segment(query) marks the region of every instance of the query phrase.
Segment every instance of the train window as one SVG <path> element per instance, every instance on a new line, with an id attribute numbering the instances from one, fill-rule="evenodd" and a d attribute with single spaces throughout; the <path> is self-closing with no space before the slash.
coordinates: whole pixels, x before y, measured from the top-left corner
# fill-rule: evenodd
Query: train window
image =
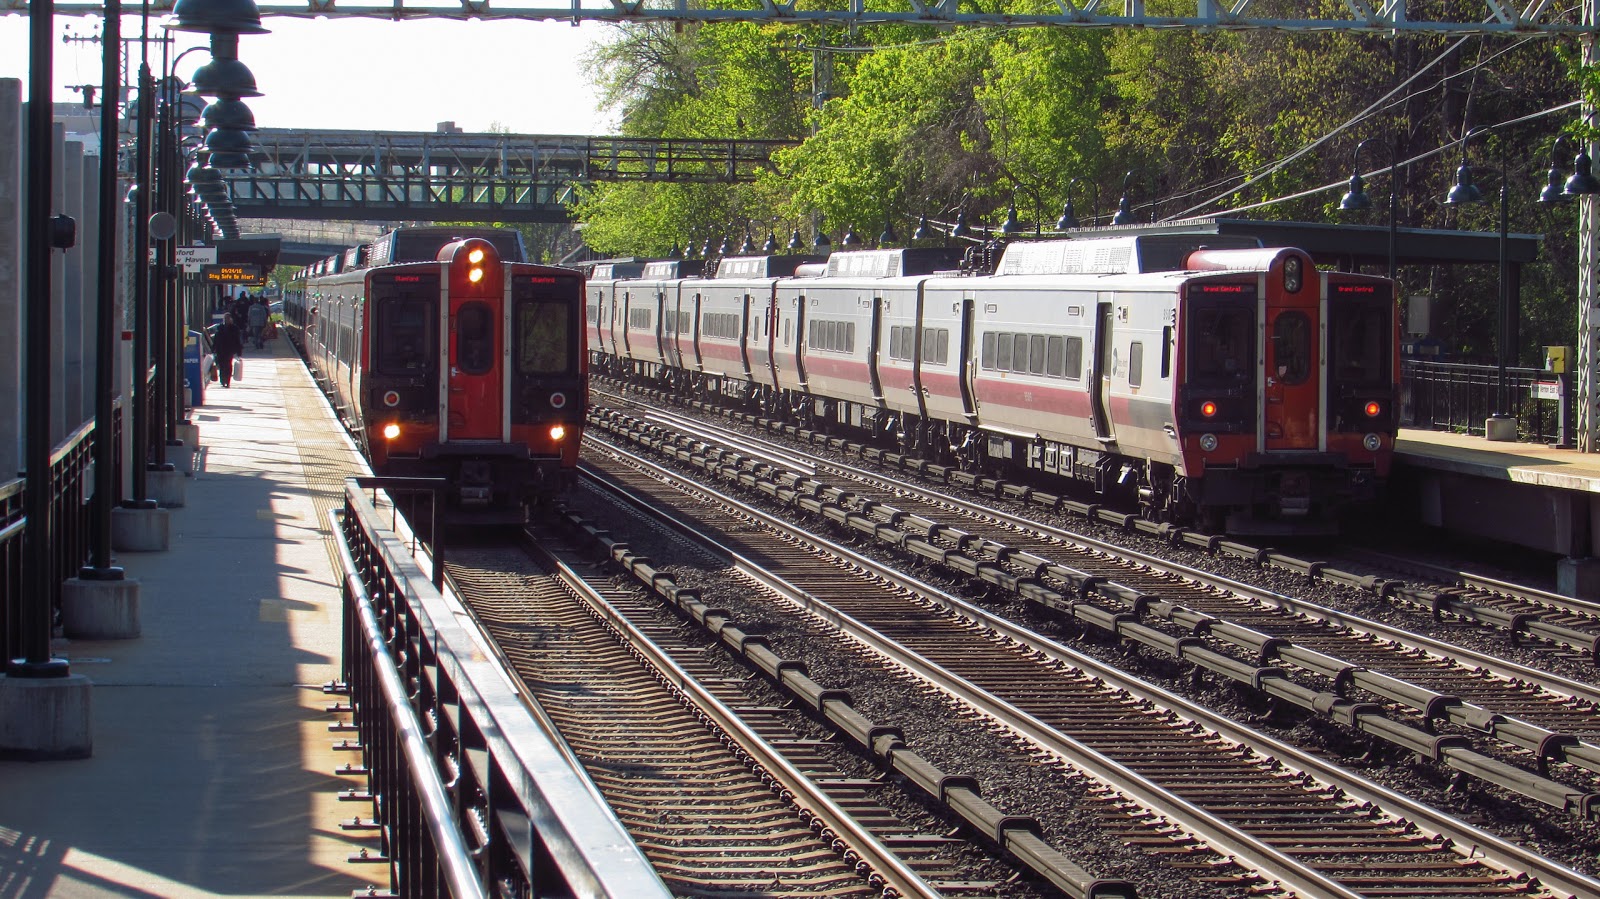
<path id="1" fill-rule="evenodd" d="M 522 302 L 517 308 L 518 371 L 523 374 L 565 373 L 570 367 L 570 341 L 567 304 L 559 301 Z"/>
<path id="2" fill-rule="evenodd" d="M 1128 379 L 1130 387 L 1137 387 L 1142 386 L 1142 376 L 1143 346 L 1142 342 L 1135 341 L 1130 346 L 1128 369 Z"/>
<path id="3" fill-rule="evenodd" d="M 998 350 L 995 367 L 1002 371 L 1008 371 L 1012 369 L 1014 343 L 1013 334 L 1000 334 L 998 340 Z"/>
<path id="4" fill-rule="evenodd" d="M 992 332 L 987 332 L 983 335 L 980 358 L 980 366 L 985 369 L 996 369 L 996 357 L 997 335 Z"/>
<path id="5" fill-rule="evenodd" d="M 928 364 L 944 365 L 948 362 L 949 329 L 928 329 L 924 331 L 923 348 L 923 361 Z"/>
<path id="6" fill-rule="evenodd" d="M 1064 377 L 1065 338 L 1058 335 L 1048 337 L 1045 358 L 1045 374 L 1054 377 Z"/>
<path id="7" fill-rule="evenodd" d="M 1029 370 L 1031 374 L 1043 374 L 1045 367 L 1045 350 L 1046 338 L 1041 335 L 1034 335 L 1030 337 Z"/>
<path id="8" fill-rule="evenodd" d="M 475 301 L 462 304 L 456 315 L 456 366 L 463 374 L 476 375 L 485 374 L 491 370 L 494 364 L 494 329 L 492 311 L 487 303 Z"/>
<path id="9" fill-rule="evenodd" d="M 1011 370 L 1024 373 L 1029 370 L 1029 355 L 1031 341 L 1029 335 L 1023 334 L 1014 335 L 1014 346 Z"/>
<path id="10" fill-rule="evenodd" d="M 1192 383 L 1220 386 L 1242 385 L 1250 381 L 1255 364 L 1254 353 L 1255 318 L 1253 308 L 1209 302 L 1192 301 L 1188 321 L 1187 354 L 1188 378 Z"/>
<path id="11" fill-rule="evenodd" d="M 1162 332 L 1160 377 L 1165 380 L 1171 377 L 1171 350 L 1173 331 L 1172 326 L 1164 326 Z"/>
<path id="12" fill-rule="evenodd" d="M 1066 351 L 1064 363 L 1064 377 L 1073 380 L 1080 380 L 1082 376 L 1082 361 L 1083 337 L 1068 337 L 1066 343 Z"/>
<path id="13" fill-rule="evenodd" d="M 377 338 L 375 342 L 376 355 L 375 366 L 378 371 L 387 374 L 409 374 L 427 370 L 432 367 L 433 359 L 430 336 L 430 303 L 417 298 L 396 297 L 379 300 L 376 306 Z"/>
<path id="14" fill-rule="evenodd" d="M 1305 313 L 1297 311 L 1285 311 L 1278 315 L 1273 326 L 1273 362 L 1277 376 L 1286 386 L 1304 383 L 1310 375 L 1312 359 L 1312 330 L 1309 317 Z"/>
<path id="15" fill-rule="evenodd" d="M 1388 383 L 1390 367 L 1388 334 L 1392 333 L 1390 313 L 1386 304 L 1364 304 L 1357 306 L 1335 307 L 1330 310 L 1329 358 L 1334 377 L 1343 383 L 1365 385 L 1384 385 Z"/>

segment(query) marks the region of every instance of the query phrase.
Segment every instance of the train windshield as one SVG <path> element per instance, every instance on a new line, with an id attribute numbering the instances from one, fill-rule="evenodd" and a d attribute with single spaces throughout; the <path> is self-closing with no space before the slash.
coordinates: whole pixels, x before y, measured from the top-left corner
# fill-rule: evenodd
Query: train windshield
<path id="1" fill-rule="evenodd" d="M 463 303 L 457 313 L 457 342 L 456 349 L 457 365 L 462 373 L 470 375 L 481 375 L 490 371 L 494 364 L 495 335 L 494 318 L 490 305 L 480 301 Z"/>
<path id="2" fill-rule="evenodd" d="M 1392 329 L 1392 315 L 1387 297 L 1330 304 L 1329 362 L 1336 380 L 1352 386 L 1379 386 L 1388 384 L 1391 375 L 1390 340 Z"/>
<path id="3" fill-rule="evenodd" d="M 1252 382 L 1255 365 L 1255 288 L 1236 285 L 1195 285 L 1199 289 L 1191 291 L 1188 316 L 1188 342 L 1186 355 L 1189 381 L 1197 385 L 1231 387 Z M 1229 288 L 1230 293 L 1213 294 L 1204 288 Z"/>
<path id="4" fill-rule="evenodd" d="M 558 300 L 520 302 L 517 308 L 517 356 L 519 373 L 531 375 L 562 373 L 570 371 L 572 351 L 569 318 L 571 306 Z"/>
<path id="5" fill-rule="evenodd" d="M 435 363 L 432 336 L 435 304 L 422 298 L 402 295 L 395 297 L 379 297 L 376 302 L 376 334 L 374 367 L 379 373 L 401 375 L 415 374 L 431 370 Z"/>

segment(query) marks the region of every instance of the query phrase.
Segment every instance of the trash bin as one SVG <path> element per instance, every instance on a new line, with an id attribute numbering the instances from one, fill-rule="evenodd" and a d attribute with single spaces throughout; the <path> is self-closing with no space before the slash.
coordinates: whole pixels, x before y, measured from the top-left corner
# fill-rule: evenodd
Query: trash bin
<path id="1" fill-rule="evenodd" d="M 190 407 L 198 407 L 203 405 L 203 394 L 211 363 L 208 341 L 203 340 L 201 333 L 195 330 L 188 330 L 184 350 L 184 377 L 190 392 Z"/>

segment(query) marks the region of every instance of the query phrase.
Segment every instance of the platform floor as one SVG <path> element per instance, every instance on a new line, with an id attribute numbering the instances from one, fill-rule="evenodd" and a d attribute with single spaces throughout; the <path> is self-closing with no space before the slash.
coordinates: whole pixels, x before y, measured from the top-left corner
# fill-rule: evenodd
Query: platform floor
<path id="1" fill-rule="evenodd" d="M 1480 436 L 1441 431 L 1400 429 L 1396 444 L 1400 464 L 1544 487 L 1600 494 L 1600 454 L 1579 452 L 1575 449 L 1559 449 L 1541 444 L 1518 442 L 1492 442 Z"/>
<path id="2" fill-rule="evenodd" d="M 120 553 L 115 561 L 140 583 L 142 636 L 128 641 L 56 641 L 55 652 L 92 681 L 93 757 L 82 761 L 0 762 L 0 898 L 82 897 L 339 896 L 389 882 L 384 866 L 346 861 L 364 848 L 376 854 L 376 840 L 340 830 L 340 820 L 371 813 L 369 805 L 337 801 L 337 792 L 363 782 L 333 773 L 359 756 L 331 748 L 347 734 L 329 733 L 331 698 L 320 687 L 338 676 L 340 597 L 326 534 L 326 508 L 339 501 L 342 477 L 361 464 L 286 339 L 245 355 L 245 378 L 226 390 L 213 383 L 191 418 L 199 426 L 201 451 L 182 508 L 171 509 L 171 549 L 158 553 Z"/>

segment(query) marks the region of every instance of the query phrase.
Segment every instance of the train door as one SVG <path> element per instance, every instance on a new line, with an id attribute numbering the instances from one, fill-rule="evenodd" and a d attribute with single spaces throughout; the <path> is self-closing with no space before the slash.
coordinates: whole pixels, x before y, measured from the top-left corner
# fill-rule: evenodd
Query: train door
<path id="1" fill-rule="evenodd" d="M 1283 257 L 1281 279 L 1269 271 L 1260 314 L 1264 326 L 1264 363 L 1263 446 L 1266 451 L 1319 450 L 1321 343 L 1320 291 L 1312 287 L 1323 280 L 1299 256 L 1291 254 Z"/>
<path id="2" fill-rule="evenodd" d="M 1097 305 L 1094 334 L 1094 344 L 1089 381 L 1092 418 L 1096 437 L 1102 441 L 1113 441 L 1108 406 L 1113 369 L 1112 327 L 1113 315 L 1113 303 L 1101 300 Z"/>
<path id="3" fill-rule="evenodd" d="M 970 291 L 963 296 L 961 308 L 961 333 L 960 337 L 961 361 L 961 377 L 960 382 L 963 410 L 964 414 L 970 417 L 978 414 L 973 381 L 976 377 L 978 361 L 977 355 L 974 351 L 973 340 L 975 316 L 975 297 Z M 918 337 L 918 354 L 919 360 L 921 355 L 921 334 L 919 330 Z"/>
<path id="4" fill-rule="evenodd" d="M 501 360 L 506 351 L 502 337 L 507 323 L 504 319 L 505 298 L 465 297 L 452 290 L 447 300 L 447 328 L 448 340 L 446 420 L 441 429 L 441 440 L 504 440 L 503 391 L 504 369 Z"/>

